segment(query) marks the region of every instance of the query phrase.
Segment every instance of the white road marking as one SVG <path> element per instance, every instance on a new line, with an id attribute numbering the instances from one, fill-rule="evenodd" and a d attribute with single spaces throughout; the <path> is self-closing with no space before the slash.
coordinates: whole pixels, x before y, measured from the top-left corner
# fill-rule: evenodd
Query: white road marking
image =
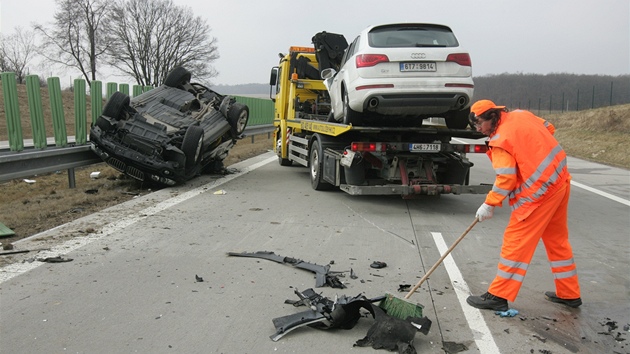
<path id="1" fill-rule="evenodd" d="M 42 251 L 38 254 L 38 258 L 54 257 L 62 254 L 66 254 L 111 234 L 119 231 L 130 225 L 150 216 L 158 213 L 226 183 L 269 163 L 278 159 L 274 156 L 243 168 L 240 172 L 229 175 L 171 198 L 165 200 L 157 204 L 139 211 L 138 212 L 106 225 L 97 233 L 93 233 L 81 238 L 71 239 L 46 251 Z M 0 284 L 14 277 L 22 274 L 45 264 L 44 262 L 35 261 L 31 263 L 14 263 L 0 269 Z"/>
<path id="2" fill-rule="evenodd" d="M 573 180 L 570 183 L 574 186 L 583 189 L 614 201 L 618 202 L 627 206 L 630 206 L 630 200 L 625 199 L 597 189 L 580 183 Z M 468 144 L 470 143 L 460 139 L 454 138 L 452 140 L 458 143 L 463 144 Z"/>
<path id="3" fill-rule="evenodd" d="M 480 353 L 485 354 L 493 354 L 500 353 L 499 349 L 482 315 L 480 310 L 473 307 L 467 304 L 466 299 L 471 293 L 464 279 L 451 254 L 444 259 L 443 263 L 451 280 L 451 284 L 455 290 L 458 300 L 467 320 L 475 341 Z M 432 232 L 433 239 L 441 255 L 443 255 L 449 249 L 440 233 L 436 232 Z"/>
<path id="4" fill-rule="evenodd" d="M 599 190 L 585 185 L 574 181 L 572 179 L 571 184 L 571 185 L 575 186 L 599 195 L 612 200 L 618 202 L 627 206 L 630 206 L 630 201 L 616 196 Z"/>

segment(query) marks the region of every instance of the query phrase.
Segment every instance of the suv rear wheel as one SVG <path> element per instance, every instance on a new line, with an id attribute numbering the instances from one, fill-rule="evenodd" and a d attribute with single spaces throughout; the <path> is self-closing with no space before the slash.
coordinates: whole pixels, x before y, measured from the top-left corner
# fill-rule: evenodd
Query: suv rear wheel
<path id="1" fill-rule="evenodd" d="M 452 112 L 445 116 L 445 120 L 446 126 L 450 129 L 466 129 L 469 124 L 469 120 L 468 120 L 470 112 L 470 108 L 468 108 L 463 110 Z"/>
<path id="2" fill-rule="evenodd" d="M 360 124 L 359 117 L 359 113 L 351 109 L 349 105 L 349 100 L 347 92 L 344 92 L 343 97 L 343 123 L 345 124 L 349 124 L 358 125 Z"/>

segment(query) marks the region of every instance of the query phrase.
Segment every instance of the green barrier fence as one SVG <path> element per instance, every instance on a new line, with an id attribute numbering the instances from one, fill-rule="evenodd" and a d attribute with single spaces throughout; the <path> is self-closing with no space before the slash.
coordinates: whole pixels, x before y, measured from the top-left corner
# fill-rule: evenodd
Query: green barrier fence
<path id="1" fill-rule="evenodd" d="M 82 79 L 74 79 L 74 108 L 73 117 L 66 117 L 63 108 L 62 92 L 59 77 L 52 77 L 47 80 L 54 140 L 57 147 L 64 147 L 68 145 L 67 126 L 66 118 L 75 123 L 73 131 L 76 145 L 87 145 L 89 129 L 101 113 L 103 106 L 103 82 L 96 80 L 92 81 L 88 93 L 86 87 L 86 81 Z M 11 72 L 0 73 L 7 130 L 6 133 L 11 151 L 24 151 L 24 138 L 21 113 L 15 74 Z M 40 149 L 45 149 L 47 145 L 47 135 L 41 97 L 40 81 L 38 75 L 29 75 L 26 79 L 28 107 L 33 141 L 33 147 Z M 237 101 L 247 105 L 250 110 L 249 126 L 272 124 L 274 112 L 274 103 L 269 99 L 233 95 Z M 114 92 L 118 91 L 128 94 L 131 90 L 133 98 L 155 87 L 134 85 L 130 88 L 129 84 L 120 84 L 108 82 L 105 88 L 105 98 L 109 98 Z M 89 113 L 87 106 L 90 102 Z"/>

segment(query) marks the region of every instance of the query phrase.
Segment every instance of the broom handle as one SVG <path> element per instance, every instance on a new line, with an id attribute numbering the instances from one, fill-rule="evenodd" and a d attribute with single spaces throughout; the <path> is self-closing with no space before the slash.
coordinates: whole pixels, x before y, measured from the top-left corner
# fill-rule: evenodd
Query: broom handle
<path id="1" fill-rule="evenodd" d="M 423 283 L 444 260 L 458 244 L 477 223 L 479 219 L 475 218 L 471 224 L 453 244 L 449 248 L 440 258 L 429 270 L 411 290 L 407 294 L 403 299 L 408 299 Z"/>

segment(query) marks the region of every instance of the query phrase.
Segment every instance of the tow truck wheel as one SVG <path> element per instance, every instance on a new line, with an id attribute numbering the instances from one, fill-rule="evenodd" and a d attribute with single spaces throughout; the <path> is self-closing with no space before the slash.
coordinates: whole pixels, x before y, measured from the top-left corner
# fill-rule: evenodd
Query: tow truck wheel
<path id="1" fill-rule="evenodd" d="M 292 161 L 288 159 L 284 159 L 280 157 L 278 157 L 278 161 L 281 166 L 290 166 L 292 165 Z"/>
<path id="2" fill-rule="evenodd" d="M 309 155 L 310 175 L 312 187 L 315 190 L 328 190 L 332 189 L 332 185 L 327 182 L 323 181 L 323 151 L 318 140 L 314 140 L 311 146 Z"/>

